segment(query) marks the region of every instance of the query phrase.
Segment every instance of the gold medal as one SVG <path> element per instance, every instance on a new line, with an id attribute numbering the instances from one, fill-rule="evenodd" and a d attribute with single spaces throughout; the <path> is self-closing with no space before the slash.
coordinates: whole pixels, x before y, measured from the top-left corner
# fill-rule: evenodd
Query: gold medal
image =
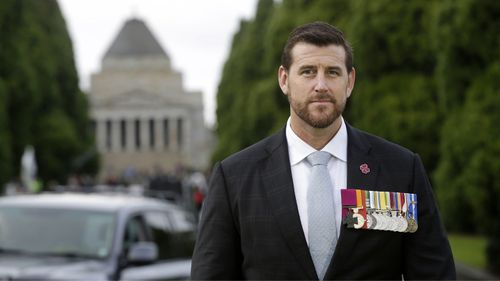
<path id="1" fill-rule="evenodd" d="M 408 221 L 408 225 L 407 232 L 413 233 L 417 231 L 418 227 L 418 225 L 416 221 L 412 218 L 411 217 Z"/>
<path id="2" fill-rule="evenodd" d="M 356 220 L 357 218 L 357 223 L 354 224 L 354 228 L 357 229 L 363 228 L 364 224 L 365 224 L 365 220 L 363 216 L 360 214 L 356 212 L 353 216 Z"/>

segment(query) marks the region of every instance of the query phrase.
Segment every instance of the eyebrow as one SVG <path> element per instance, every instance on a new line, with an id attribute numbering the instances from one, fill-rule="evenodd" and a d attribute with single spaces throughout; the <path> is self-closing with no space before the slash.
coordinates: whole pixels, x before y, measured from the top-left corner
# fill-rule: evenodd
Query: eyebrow
<path id="1" fill-rule="evenodd" d="M 300 66 L 298 70 L 300 71 L 306 69 L 313 69 L 317 68 L 316 66 L 312 65 L 303 65 L 301 66 Z"/>
<path id="2" fill-rule="evenodd" d="M 313 65 L 301 65 L 298 70 L 299 72 L 305 69 L 317 69 L 317 66 Z M 343 71 L 341 67 L 337 66 L 329 66 L 325 68 L 327 69 L 325 70 L 335 70 L 341 73 L 343 73 Z"/>
<path id="3" fill-rule="evenodd" d="M 326 68 L 328 69 L 326 70 L 336 70 L 340 72 L 341 74 L 342 72 L 343 71 L 341 67 L 337 66 L 331 66 Z"/>

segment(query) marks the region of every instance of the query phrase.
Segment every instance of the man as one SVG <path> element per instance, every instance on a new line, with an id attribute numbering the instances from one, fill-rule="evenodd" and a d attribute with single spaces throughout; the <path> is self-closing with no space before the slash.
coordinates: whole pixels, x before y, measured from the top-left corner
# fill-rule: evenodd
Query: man
<path id="1" fill-rule="evenodd" d="M 342 112 L 355 84 L 355 70 L 353 66 L 352 50 L 340 31 L 329 24 L 318 22 L 300 26 L 292 32 L 284 49 L 278 75 L 279 85 L 290 102 L 290 117 L 284 129 L 252 146 L 229 157 L 215 166 L 204 206 L 192 263 L 192 279 L 321 279 L 455 279 L 455 268 L 447 237 L 441 222 L 429 183 L 419 156 L 402 147 L 353 128 L 342 119 Z M 412 233 L 381 230 L 347 228 L 341 221 L 342 206 L 341 190 L 345 188 L 417 194 L 418 206 L 418 229 Z M 314 164 L 313 155 L 324 157 L 323 164 Z"/>

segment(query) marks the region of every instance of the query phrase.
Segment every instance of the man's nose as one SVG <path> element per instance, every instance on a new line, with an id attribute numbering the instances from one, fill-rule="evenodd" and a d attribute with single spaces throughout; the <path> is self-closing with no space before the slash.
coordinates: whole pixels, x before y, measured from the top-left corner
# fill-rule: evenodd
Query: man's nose
<path id="1" fill-rule="evenodd" d="M 327 92 L 328 90 L 328 89 L 325 78 L 323 74 L 318 74 L 316 77 L 316 83 L 314 89 L 315 92 Z"/>

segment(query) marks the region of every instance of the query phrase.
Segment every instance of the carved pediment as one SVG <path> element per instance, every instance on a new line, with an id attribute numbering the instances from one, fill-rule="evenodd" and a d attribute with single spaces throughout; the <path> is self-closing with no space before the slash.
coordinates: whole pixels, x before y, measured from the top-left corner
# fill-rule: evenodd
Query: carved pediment
<path id="1" fill-rule="evenodd" d="M 131 91 L 108 98 L 97 101 L 100 106 L 111 107 L 133 107 L 148 108 L 161 106 L 168 102 L 164 97 L 157 94 L 141 90 L 133 90 Z"/>
<path id="2" fill-rule="evenodd" d="M 116 108 L 132 108 L 149 109 L 169 107 L 179 107 L 202 108 L 203 103 L 201 94 L 197 93 L 192 93 L 194 94 L 187 93 L 180 95 L 162 95 L 155 93 L 137 89 L 120 94 L 115 95 L 111 97 L 98 99 L 94 98 L 92 101 L 93 107 Z"/>

